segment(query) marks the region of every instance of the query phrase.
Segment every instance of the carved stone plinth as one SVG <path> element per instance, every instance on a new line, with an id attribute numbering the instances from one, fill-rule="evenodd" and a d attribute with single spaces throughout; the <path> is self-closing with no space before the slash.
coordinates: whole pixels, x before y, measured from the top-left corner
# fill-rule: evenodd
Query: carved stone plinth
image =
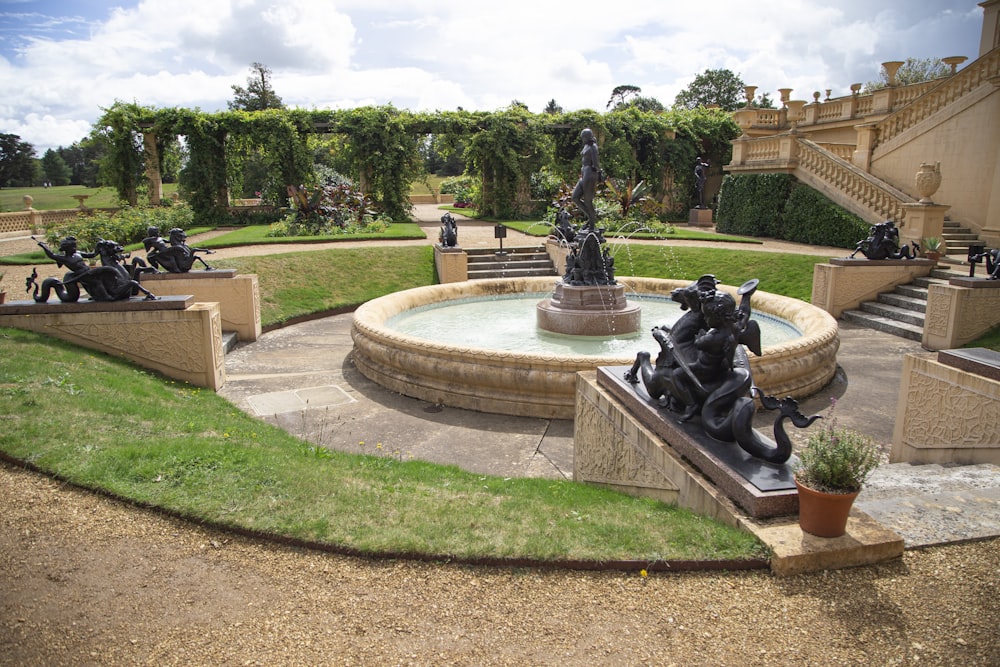
<path id="1" fill-rule="evenodd" d="M 546 331 L 568 335 L 595 336 L 627 335 L 638 331 L 641 323 L 640 305 L 629 302 L 625 296 L 623 284 L 576 286 L 558 282 L 552 296 L 538 303 L 536 320 L 538 327 Z"/>
<path id="2" fill-rule="evenodd" d="M 665 414 L 652 403 L 642 384 L 632 385 L 623 379 L 628 366 L 617 367 L 598 367 L 597 372 L 597 383 L 619 401 L 641 424 L 655 433 L 674 451 L 689 461 L 725 495 L 752 517 L 765 518 L 795 514 L 798 510 L 798 496 L 792 476 L 792 470 L 796 457 L 783 464 L 772 464 L 752 457 L 735 443 L 723 443 L 710 438 L 696 421 L 681 423 Z"/>
<path id="3" fill-rule="evenodd" d="M 225 383 L 225 372 L 220 311 L 218 303 L 195 303 L 190 295 L 163 297 L 152 302 L 137 298 L 112 302 L 81 301 L 76 303 L 17 301 L 0 306 L 0 327 L 12 327 L 39 332 L 87 348 L 126 358 L 145 368 L 154 370 L 174 379 L 214 390 L 219 389 Z"/>
<path id="4" fill-rule="evenodd" d="M 254 274 L 239 274 L 233 269 L 215 269 L 210 271 L 192 271 L 184 273 L 148 273 L 140 275 L 140 282 L 157 296 L 191 294 L 197 302 L 218 302 L 220 307 L 222 331 L 235 332 L 241 342 L 252 342 L 257 340 L 262 332 L 258 277 Z"/>

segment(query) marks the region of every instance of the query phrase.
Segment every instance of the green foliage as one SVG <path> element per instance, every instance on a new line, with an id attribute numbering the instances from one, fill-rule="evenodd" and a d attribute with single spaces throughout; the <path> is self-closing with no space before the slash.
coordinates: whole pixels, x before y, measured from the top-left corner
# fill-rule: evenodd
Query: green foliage
<path id="1" fill-rule="evenodd" d="M 817 191 L 799 183 L 794 183 L 783 211 L 780 238 L 797 242 L 845 248 L 854 248 L 859 240 L 866 238 L 869 233 L 869 225 L 859 217 L 835 204 Z"/>
<path id="2" fill-rule="evenodd" d="M 860 218 L 837 205 L 815 190 L 798 182 L 789 174 L 751 174 L 735 176 L 729 175 L 724 178 L 716 217 L 718 232 L 750 236 L 778 238 L 796 242 L 846 248 L 854 248 L 857 242 L 868 235 L 869 225 Z"/>
<path id="3" fill-rule="evenodd" d="M 312 192 L 302 187 L 296 188 L 289 186 L 288 191 L 295 210 L 271 226 L 268 235 L 277 237 L 290 236 L 311 236 L 338 233 L 342 234 L 377 233 L 385 230 L 392 221 L 379 215 L 368 198 L 349 183 L 343 182 L 317 187 Z"/>
<path id="4" fill-rule="evenodd" d="M 165 207 L 152 207 L 146 206 L 124 207 L 111 214 L 99 210 L 90 215 L 79 215 L 75 220 L 49 228 L 45 234 L 50 245 L 56 246 L 60 240 L 68 236 L 77 237 L 80 248 L 93 249 L 99 239 L 113 240 L 124 245 L 139 243 L 146 237 L 148 228 L 155 226 L 163 232 L 176 227 L 187 230 L 192 227 L 194 218 L 190 208 L 182 203 L 173 206 Z"/>
<path id="5" fill-rule="evenodd" d="M 234 100 L 227 103 L 228 109 L 233 110 L 256 111 L 275 108 L 284 108 L 281 98 L 274 91 L 270 82 L 272 71 L 260 62 L 253 62 L 250 67 L 251 74 L 248 78 L 246 88 L 236 85 L 231 85 L 234 95 Z"/>
<path id="6" fill-rule="evenodd" d="M 745 86 L 741 78 L 728 69 L 707 69 L 701 74 L 697 75 L 690 85 L 675 97 L 674 108 L 694 109 L 698 107 L 708 107 L 713 104 L 726 111 L 734 111 L 745 103 Z"/>
<path id="7" fill-rule="evenodd" d="M 832 423 L 809 436 L 807 443 L 799 453 L 800 461 L 795 470 L 795 476 L 801 484 L 814 490 L 829 493 L 852 493 L 860 491 L 864 483 L 880 462 L 880 450 L 871 438 L 850 429 L 838 428 Z"/>
<path id="8" fill-rule="evenodd" d="M 52 186 L 64 186 L 69 184 L 71 176 L 71 170 L 63 159 L 56 151 L 50 149 L 46 151 L 41 160 L 41 165 L 46 179 Z"/>
<path id="9" fill-rule="evenodd" d="M 739 176 L 727 175 L 723 180 L 716 216 L 718 232 L 761 237 L 778 237 L 781 226 L 781 214 L 793 183 L 793 177 L 786 174 L 755 174 Z"/>
<path id="10" fill-rule="evenodd" d="M 542 166 L 548 142 L 538 118 L 519 105 L 512 105 L 509 109 L 489 115 L 482 120 L 478 130 L 469 140 L 465 155 L 468 171 L 481 178 L 481 189 L 474 205 L 481 214 L 502 219 L 516 218 L 529 213 L 532 209 L 530 193 L 530 176 Z"/>
<path id="11" fill-rule="evenodd" d="M 99 175 L 102 184 L 112 186 L 117 192 L 120 200 L 133 206 L 137 205 L 139 185 L 145 168 L 145 153 L 142 143 L 143 139 L 140 128 L 152 122 L 152 107 L 143 107 L 136 103 L 127 103 L 116 100 L 112 106 L 104 110 L 103 114 L 94 125 L 91 135 L 92 140 L 102 140 L 108 150 L 102 155 Z"/>
<path id="12" fill-rule="evenodd" d="M 21 140 L 20 136 L 3 132 L 0 136 L 0 187 L 19 186 L 23 187 L 33 185 L 35 150 L 31 143 Z"/>
<path id="13" fill-rule="evenodd" d="M 473 201 L 476 185 L 472 177 L 466 175 L 447 178 L 441 182 L 440 189 L 441 194 L 452 194 L 456 205 L 462 207 L 471 205 Z"/>

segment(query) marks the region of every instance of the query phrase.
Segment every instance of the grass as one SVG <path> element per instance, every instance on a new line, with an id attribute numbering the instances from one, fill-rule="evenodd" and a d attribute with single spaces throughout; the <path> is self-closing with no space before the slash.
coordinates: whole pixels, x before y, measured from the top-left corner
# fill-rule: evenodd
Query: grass
<path id="1" fill-rule="evenodd" d="M 764 557 L 763 546 L 751 535 L 672 506 L 568 481 L 492 477 L 463 472 L 457 468 L 385 456 L 355 455 L 318 448 L 250 416 L 212 392 L 166 380 L 116 359 L 23 330 L 0 329 L 5 354 L 0 359 L 0 413 L 3 417 L 0 451 L 82 487 L 102 490 L 199 521 L 351 549 L 362 553 L 419 554 L 467 559 L 486 558 L 575 559 L 591 561 L 726 560 Z"/>
<path id="2" fill-rule="evenodd" d="M 303 244 L 342 241 L 373 240 L 396 240 L 425 239 L 426 235 L 417 223 L 392 223 L 386 231 L 377 233 L 331 234 L 312 236 L 278 237 L 267 236 L 269 225 L 253 225 L 238 229 L 198 243 L 199 247 L 213 248 L 282 243 L 299 243 Z"/>
<path id="3" fill-rule="evenodd" d="M 258 275 L 261 303 L 261 323 L 266 327 L 306 315 L 355 307 L 373 298 L 396 291 L 434 283 L 433 247 L 427 246 L 399 247 L 379 247 L 375 246 L 233 258 L 214 262 L 214 267 L 237 269 L 239 273 Z"/>
<path id="4" fill-rule="evenodd" d="M 68 186 L 13 188 L 0 189 L 0 212 L 11 212 L 24 210 L 23 195 L 30 195 L 33 199 L 32 207 L 39 210 L 76 209 L 79 204 L 72 196 L 77 195 L 86 195 L 90 197 L 84 202 L 88 208 L 110 208 L 119 206 L 118 196 L 114 188 L 107 187 L 93 188 L 77 185 Z M 163 189 L 165 198 L 177 190 L 177 184 L 164 184 Z"/>

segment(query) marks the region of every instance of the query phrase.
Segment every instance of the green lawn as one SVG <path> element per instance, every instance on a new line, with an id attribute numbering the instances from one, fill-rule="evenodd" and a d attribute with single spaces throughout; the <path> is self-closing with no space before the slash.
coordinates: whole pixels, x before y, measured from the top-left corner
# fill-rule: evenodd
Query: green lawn
<path id="1" fill-rule="evenodd" d="M 100 489 L 144 505 L 163 508 L 195 521 L 332 546 L 365 554 L 419 554 L 446 559 L 629 560 L 651 563 L 662 560 L 742 560 L 766 557 L 764 547 L 752 535 L 672 506 L 568 481 L 492 477 L 390 455 L 353 455 L 316 447 L 245 413 L 211 391 L 167 380 L 114 358 L 27 331 L 0 328 L 0 413 L 4 420 L 0 450 L 43 471 L 86 488 Z"/>
<path id="2" fill-rule="evenodd" d="M 33 197 L 32 207 L 39 210 L 76 209 L 79 204 L 72 196 L 77 195 L 85 195 L 89 198 L 84 202 L 88 208 L 112 208 L 120 205 L 115 189 L 109 187 L 91 188 L 83 186 L 56 186 L 48 188 L 38 187 L 0 189 L 0 213 L 24 210 L 23 198 L 25 194 Z M 168 196 L 177 190 L 177 184 L 163 184 L 164 196 Z"/>

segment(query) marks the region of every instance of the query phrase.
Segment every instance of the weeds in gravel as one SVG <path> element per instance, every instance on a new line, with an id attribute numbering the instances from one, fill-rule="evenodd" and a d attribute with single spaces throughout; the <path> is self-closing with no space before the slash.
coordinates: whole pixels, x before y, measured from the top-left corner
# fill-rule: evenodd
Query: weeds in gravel
<path id="1" fill-rule="evenodd" d="M 375 553 L 416 553 L 468 558 L 489 557 L 602 560 L 621 559 L 741 559 L 761 557 L 763 547 L 753 536 L 674 507 L 572 482 L 483 476 L 411 459 L 398 448 L 369 446 L 377 455 L 349 454 L 309 444 L 245 413 L 212 392 L 164 379 L 119 360 L 25 331 L 0 328 L 0 420 L 0 451 L 81 486 L 98 489 L 195 519 Z M 332 429 L 324 438 L 341 437 Z"/>

